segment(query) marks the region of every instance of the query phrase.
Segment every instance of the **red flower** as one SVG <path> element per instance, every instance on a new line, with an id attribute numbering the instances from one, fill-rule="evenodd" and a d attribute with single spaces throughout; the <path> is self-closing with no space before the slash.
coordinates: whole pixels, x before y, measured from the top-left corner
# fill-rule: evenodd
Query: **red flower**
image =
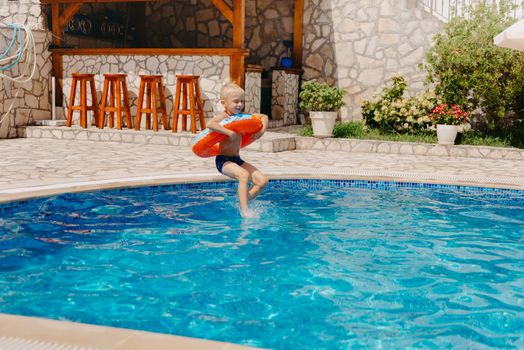
<path id="1" fill-rule="evenodd" d="M 437 105 L 432 111 L 429 116 L 433 124 L 437 124 L 458 125 L 466 123 L 469 121 L 469 113 L 464 111 L 456 104 L 450 106 L 444 102 L 443 104 Z"/>

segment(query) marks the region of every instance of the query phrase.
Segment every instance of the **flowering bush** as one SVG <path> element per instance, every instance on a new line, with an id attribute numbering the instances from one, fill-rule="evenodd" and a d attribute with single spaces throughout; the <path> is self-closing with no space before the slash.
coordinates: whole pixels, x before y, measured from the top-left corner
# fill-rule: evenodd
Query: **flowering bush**
<path id="1" fill-rule="evenodd" d="M 370 100 L 364 101 L 362 108 L 362 115 L 367 127 L 381 130 L 386 132 L 407 133 L 414 133 L 426 129 L 431 123 L 429 115 L 439 101 L 433 90 L 427 90 L 411 97 L 403 97 L 407 85 L 404 77 L 400 75 L 396 75 L 392 77 L 392 83 L 390 87 L 384 87 L 379 95 L 375 96 Z"/>
<path id="2" fill-rule="evenodd" d="M 431 112 L 429 117 L 433 124 L 461 125 L 467 123 L 469 120 L 469 114 L 463 110 L 456 104 L 450 106 L 445 103 L 443 103 L 436 106 Z"/>
<path id="3" fill-rule="evenodd" d="M 311 111 L 338 111 L 345 103 L 343 99 L 345 92 L 343 89 L 329 86 L 327 83 L 320 83 L 315 80 L 303 82 L 299 96 L 301 100 L 299 104 L 300 108 Z"/>

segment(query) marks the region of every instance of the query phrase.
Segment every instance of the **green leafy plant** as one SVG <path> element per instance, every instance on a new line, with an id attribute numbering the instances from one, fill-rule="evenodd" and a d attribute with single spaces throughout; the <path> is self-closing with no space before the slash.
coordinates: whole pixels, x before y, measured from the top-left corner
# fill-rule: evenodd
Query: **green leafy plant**
<path id="1" fill-rule="evenodd" d="M 435 124 L 460 125 L 469 122 L 469 114 L 461 109 L 457 104 L 451 105 L 451 106 L 445 103 L 442 103 L 435 107 L 431 112 L 429 116 L 430 120 Z"/>
<path id="2" fill-rule="evenodd" d="M 406 98 L 404 95 L 407 84 L 405 78 L 400 75 L 393 75 L 391 86 L 384 86 L 381 93 L 368 100 L 364 101 L 361 107 L 362 115 L 366 125 L 370 128 L 377 128 L 384 132 L 411 133 L 426 129 L 431 123 L 428 115 L 439 102 L 433 90 L 427 90 L 415 96 Z"/>
<path id="3" fill-rule="evenodd" d="M 427 82 L 435 85 L 435 91 L 447 104 L 457 104 L 471 111 L 475 111 L 477 128 L 487 131 L 502 127 L 509 111 L 521 115 L 524 110 L 524 57 L 519 51 L 497 47 L 493 43 L 493 37 L 516 21 L 510 15 L 514 6 L 512 1 L 500 0 L 496 2 L 479 1 L 473 6 L 464 7 L 465 16 L 452 18 L 444 27 L 442 31 L 434 36 L 435 45 L 427 52 L 425 62 L 422 66 L 427 72 Z"/>
<path id="4" fill-rule="evenodd" d="M 377 140 L 403 142 L 431 143 L 433 144 L 437 142 L 436 134 L 433 130 L 427 129 L 408 134 L 401 134 L 394 132 L 385 132 L 378 129 L 369 129 L 363 122 L 355 121 L 336 123 L 333 135 L 337 138 L 346 138 L 372 140 Z M 510 137 L 494 136 L 487 136 L 475 130 L 461 132 L 457 138 L 457 144 L 468 145 L 479 145 L 499 147 L 517 147 L 524 148 L 523 143 L 517 144 Z M 308 124 L 303 126 L 297 131 L 300 136 L 313 136 L 312 126 Z M 518 140 L 524 140 L 523 137 Z"/>
<path id="5" fill-rule="evenodd" d="M 360 121 L 347 121 L 345 122 L 338 123 L 334 126 L 333 137 L 338 138 L 361 138 L 367 133 L 366 126 Z"/>
<path id="6" fill-rule="evenodd" d="M 320 83 L 314 79 L 303 83 L 301 89 L 299 96 L 300 98 L 300 102 L 299 107 L 306 110 L 313 111 L 337 111 L 345 104 L 343 98 L 345 91 L 339 88 L 330 86 L 326 83 Z"/>

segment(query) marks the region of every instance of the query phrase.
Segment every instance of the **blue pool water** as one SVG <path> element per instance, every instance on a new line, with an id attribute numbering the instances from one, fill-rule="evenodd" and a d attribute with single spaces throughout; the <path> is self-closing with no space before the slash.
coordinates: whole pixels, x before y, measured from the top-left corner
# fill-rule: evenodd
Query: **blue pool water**
<path id="1" fill-rule="evenodd" d="M 276 349 L 453 349 L 524 348 L 524 192 L 427 185 L 348 181 L 294 181 L 272 181 L 253 206 L 261 218 L 242 220 L 237 213 L 235 190 L 230 183 L 222 183 L 153 187 L 64 195 L 0 206 L 0 312 L 67 320 L 218 340 Z"/>

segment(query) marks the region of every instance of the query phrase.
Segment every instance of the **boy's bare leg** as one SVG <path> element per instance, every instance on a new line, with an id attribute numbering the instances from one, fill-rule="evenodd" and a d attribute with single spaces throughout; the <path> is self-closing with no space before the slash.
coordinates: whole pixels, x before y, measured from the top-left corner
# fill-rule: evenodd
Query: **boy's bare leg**
<path id="1" fill-rule="evenodd" d="M 222 168 L 222 173 L 227 176 L 234 179 L 238 180 L 238 191 L 239 205 L 242 215 L 246 215 L 248 208 L 248 184 L 250 175 L 248 171 L 240 166 L 233 162 L 227 161 L 229 162 L 225 162 Z"/>
<path id="2" fill-rule="evenodd" d="M 258 169 L 250 163 L 244 162 L 241 167 L 248 171 L 250 177 L 253 184 L 251 188 L 248 193 L 248 198 L 251 199 L 255 198 L 263 189 L 267 184 L 269 178 L 265 175 Z"/>

